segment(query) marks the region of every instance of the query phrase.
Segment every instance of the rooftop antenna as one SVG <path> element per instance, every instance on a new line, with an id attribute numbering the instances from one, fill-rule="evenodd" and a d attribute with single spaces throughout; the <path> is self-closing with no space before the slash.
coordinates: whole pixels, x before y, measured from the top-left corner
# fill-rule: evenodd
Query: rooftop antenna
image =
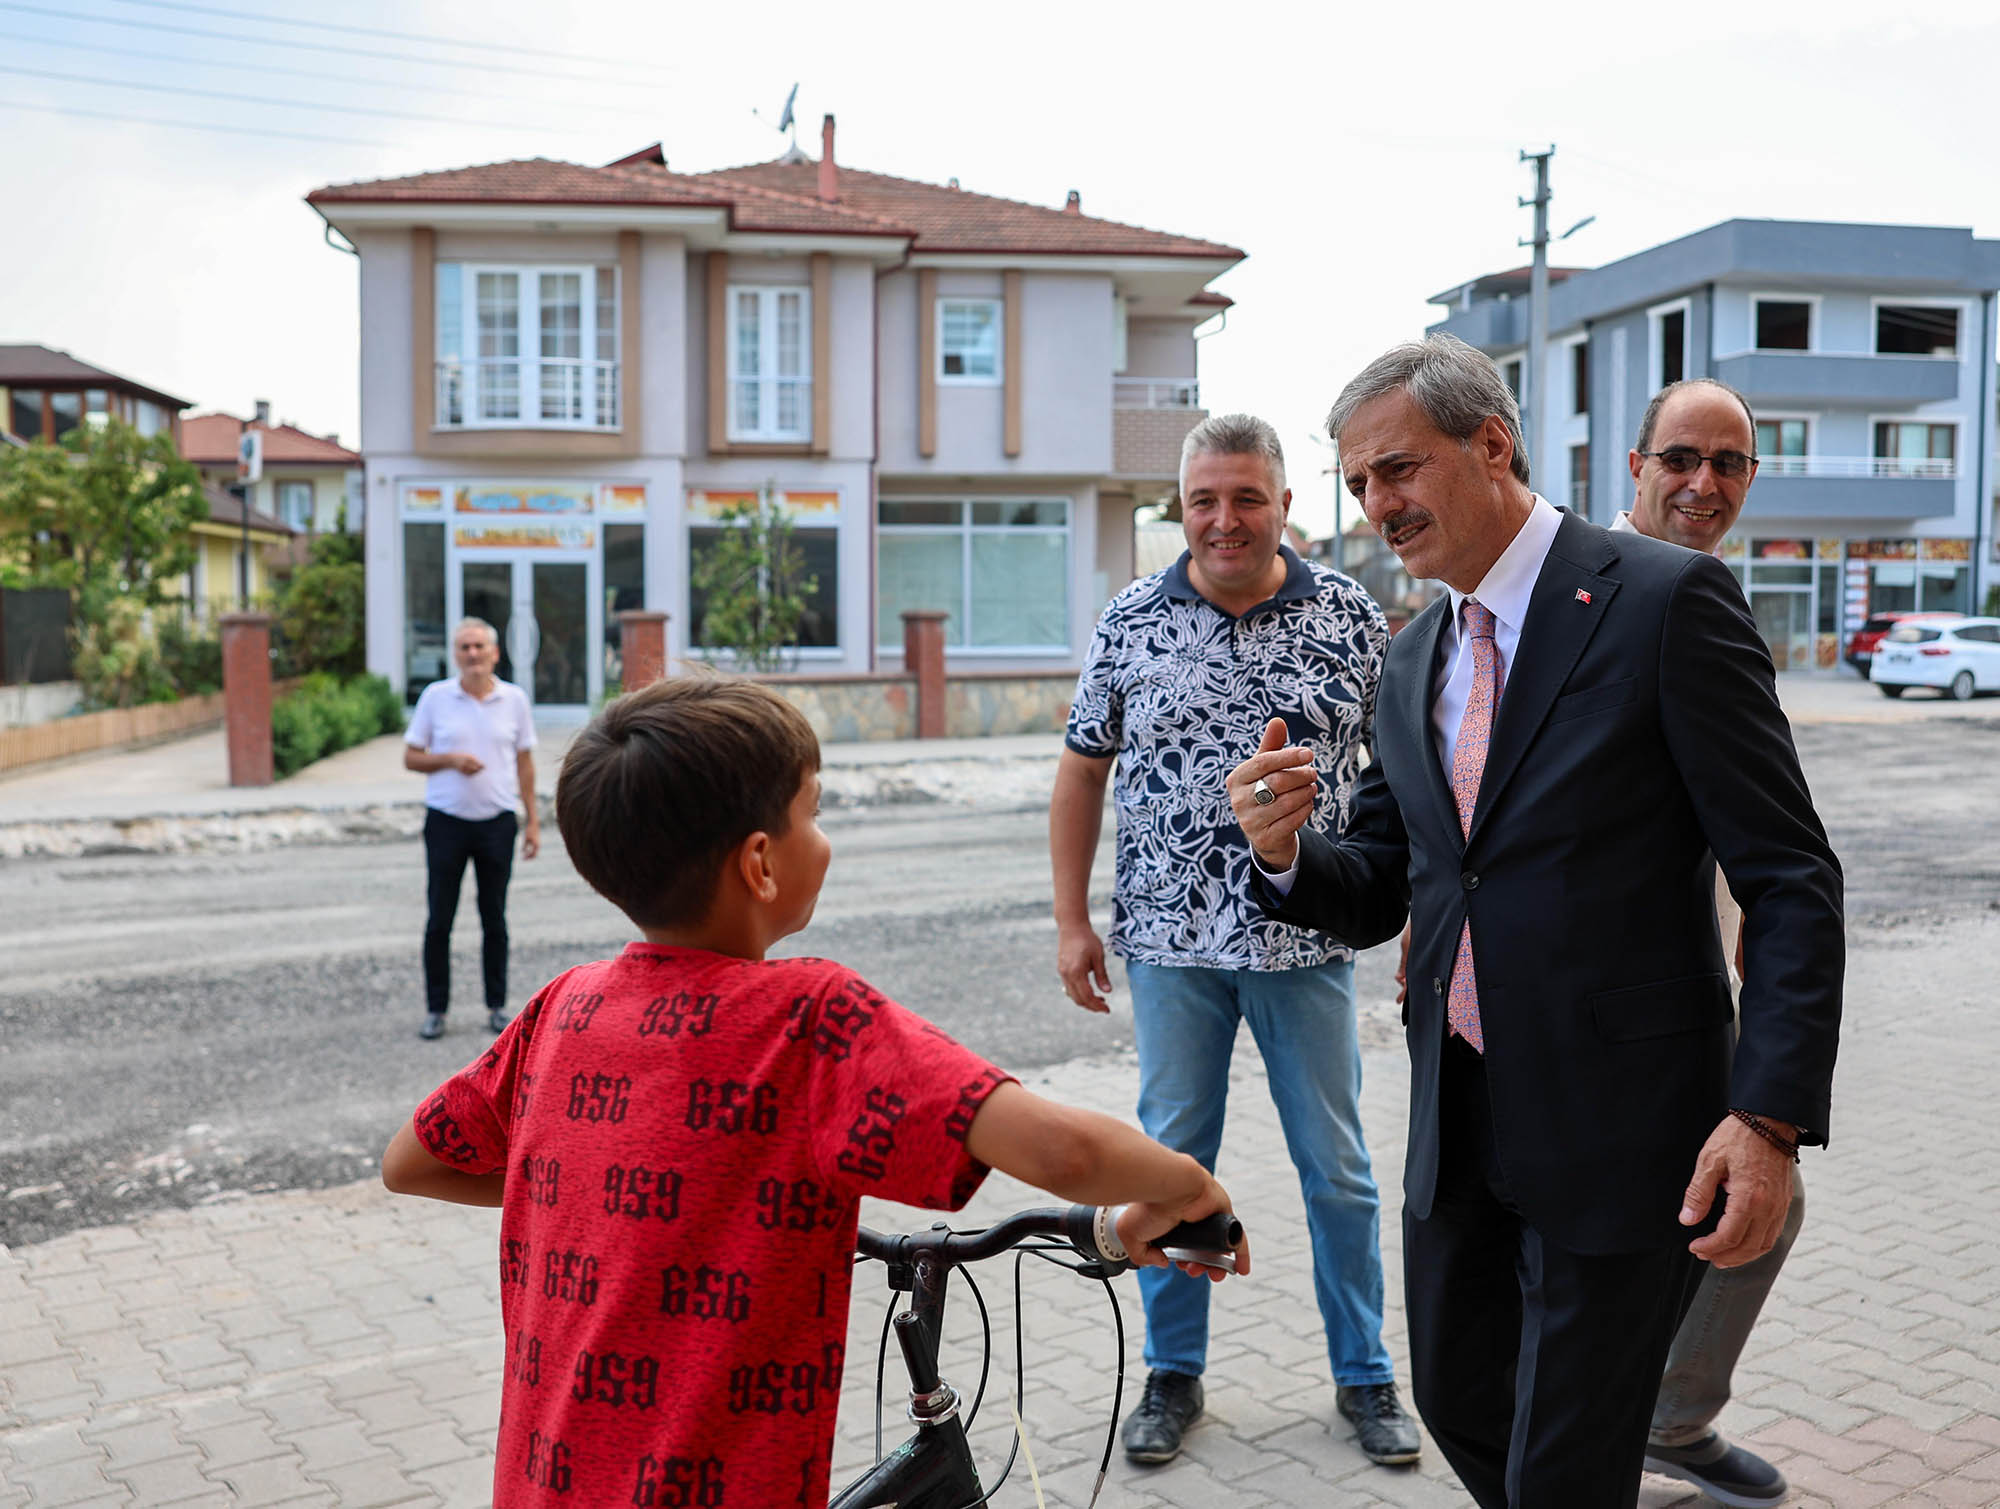
<path id="1" fill-rule="evenodd" d="M 784 156 L 784 160 L 800 159 L 801 155 L 796 143 L 796 125 L 794 107 L 800 85 L 796 81 L 792 86 L 784 103 L 774 129 L 789 135 L 788 149 Z M 753 107 L 751 113 L 761 121 L 766 120 L 761 112 Z"/>

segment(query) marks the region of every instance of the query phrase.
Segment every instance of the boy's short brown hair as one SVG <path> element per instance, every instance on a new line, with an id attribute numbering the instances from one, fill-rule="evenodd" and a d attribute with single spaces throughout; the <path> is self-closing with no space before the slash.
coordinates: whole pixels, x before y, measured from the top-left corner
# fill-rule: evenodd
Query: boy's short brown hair
<path id="1" fill-rule="evenodd" d="M 819 746 L 811 726 L 798 710 L 758 682 L 721 676 L 682 676 L 662 680 L 613 701 L 574 739 L 564 758 L 556 792 L 557 819 L 566 849 L 579 874 L 641 927 L 668 928 L 698 922 L 709 910 L 722 861 L 743 839 L 760 830 L 779 837 L 789 828 L 789 809 L 804 780 L 821 765 Z"/>

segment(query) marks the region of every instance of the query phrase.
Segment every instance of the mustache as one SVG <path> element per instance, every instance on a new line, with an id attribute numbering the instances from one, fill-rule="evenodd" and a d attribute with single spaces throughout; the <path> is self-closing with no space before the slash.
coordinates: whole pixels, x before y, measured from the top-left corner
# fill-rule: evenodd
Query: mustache
<path id="1" fill-rule="evenodd" d="M 1427 511 L 1420 508 L 1405 508 L 1376 525 L 1377 534 L 1386 542 L 1407 528 L 1433 523 L 1434 519 Z"/>

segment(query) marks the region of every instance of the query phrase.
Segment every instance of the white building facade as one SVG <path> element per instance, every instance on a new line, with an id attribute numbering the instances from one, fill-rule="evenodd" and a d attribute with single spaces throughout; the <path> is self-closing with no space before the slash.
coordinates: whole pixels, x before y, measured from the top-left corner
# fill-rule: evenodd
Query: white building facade
<path id="1" fill-rule="evenodd" d="M 898 669 L 904 609 L 943 610 L 952 670 L 1059 671 L 1079 665 L 1098 608 L 1131 574 L 1131 510 L 1172 490 L 1180 439 L 1200 418 L 1195 329 L 1228 305 L 1206 285 L 1242 257 L 1229 247 L 1048 209 L 833 166 L 830 119 L 823 153 L 710 174 L 671 173 L 655 148 L 600 169 L 538 160 L 318 190 L 308 199 L 359 256 L 362 427 L 367 525 L 369 666 L 414 694 L 445 670 L 448 625 L 470 614 L 500 627 L 507 674 L 545 711 L 587 710 L 617 678 L 617 611 L 639 607 L 667 613 L 670 657 L 702 654 L 703 604 L 690 589 L 691 567 L 736 506 L 762 499 L 786 512 L 814 583 L 793 668 L 834 675 Z"/>

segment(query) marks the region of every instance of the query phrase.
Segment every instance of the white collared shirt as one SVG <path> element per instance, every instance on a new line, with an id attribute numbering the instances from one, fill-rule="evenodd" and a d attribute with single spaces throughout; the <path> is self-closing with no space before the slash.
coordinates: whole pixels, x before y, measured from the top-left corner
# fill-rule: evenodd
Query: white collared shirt
<path id="1" fill-rule="evenodd" d="M 476 701 L 456 676 L 430 684 L 420 696 L 404 737 L 410 747 L 435 753 L 471 753 L 481 761 L 482 769 L 471 777 L 451 767 L 427 773 L 425 799 L 428 807 L 468 821 L 485 821 L 507 812 L 521 813 L 517 756 L 537 743 L 532 714 L 526 695 L 518 686 L 496 678 L 489 694 Z"/>
<path id="2" fill-rule="evenodd" d="M 1471 688 L 1472 661 L 1458 627 L 1465 598 L 1472 596 L 1494 613 L 1503 695 L 1507 670 L 1515 661 L 1521 630 L 1534 588 L 1561 524 L 1562 515 L 1537 493 L 1529 517 L 1471 594 L 1448 588 L 1452 616 L 1439 632 L 1444 659 L 1433 684 L 1432 731 L 1445 776 L 1449 785 L 1457 733 Z M 1297 875 L 1297 860 L 1285 872 L 1270 872 L 1252 851 L 1253 860 L 1277 895 L 1288 895 Z"/>
<path id="3" fill-rule="evenodd" d="M 1520 529 L 1471 594 L 1448 588 L 1452 616 L 1439 633 L 1443 660 L 1433 684 L 1431 725 L 1441 764 L 1449 783 L 1457 734 L 1471 689 L 1474 662 L 1460 629 L 1463 604 L 1470 595 L 1494 613 L 1503 695 L 1508 672 L 1515 662 L 1522 627 L 1537 580 L 1562 522 L 1560 513 L 1542 497 L 1534 494 L 1532 510 Z"/>

